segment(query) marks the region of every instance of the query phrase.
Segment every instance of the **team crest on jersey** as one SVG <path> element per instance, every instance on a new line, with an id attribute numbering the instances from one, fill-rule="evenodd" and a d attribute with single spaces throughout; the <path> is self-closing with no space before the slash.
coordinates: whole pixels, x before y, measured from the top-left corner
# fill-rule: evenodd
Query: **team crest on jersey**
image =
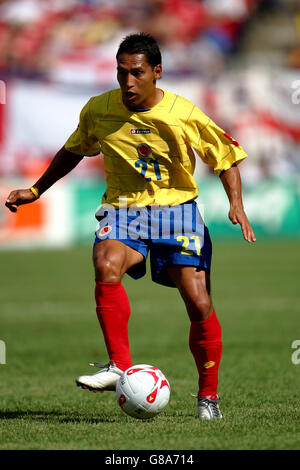
<path id="1" fill-rule="evenodd" d="M 151 147 L 147 144 L 146 143 L 142 143 L 138 145 L 137 149 L 140 156 L 147 157 L 150 155 L 151 155 L 152 151 Z"/>
<path id="2" fill-rule="evenodd" d="M 101 230 L 99 230 L 99 237 L 103 237 L 105 236 L 112 231 L 112 226 L 108 225 L 106 226 L 101 228 Z"/>
<path id="3" fill-rule="evenodd" d="M 226 132 L 224 132 L 224 136 L 231 141 L 233 145 L 238 146 L 239 146 L 239 142 L 236 140 Z"/>
<path id="4" fill-rule="evenodd" d="M 143 129 L 139 129 L 133 128 L 131 129 L 130 130 L 130 134 L 147 134 L 151 133 L 151 130 L 149 128 Z"/>

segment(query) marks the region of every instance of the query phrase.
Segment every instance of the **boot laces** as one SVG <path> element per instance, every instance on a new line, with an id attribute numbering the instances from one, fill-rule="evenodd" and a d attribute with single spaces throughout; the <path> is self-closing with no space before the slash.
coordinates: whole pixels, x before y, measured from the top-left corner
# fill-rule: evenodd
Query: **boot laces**
<path id="1" fill-rule="evenodd" d="M 101 364 L 101 363 L 96 362 L 94 363 L 90 363 L 89 365 L 97 367 L 100 369 L 104 370 L 109 371 L 109 369 L 115 365 L 114 363 Z"/>

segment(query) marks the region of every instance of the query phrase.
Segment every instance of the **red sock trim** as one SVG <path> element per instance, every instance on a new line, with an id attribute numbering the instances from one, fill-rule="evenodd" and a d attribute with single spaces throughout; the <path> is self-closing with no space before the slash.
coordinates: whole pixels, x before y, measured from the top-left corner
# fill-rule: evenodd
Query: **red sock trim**
<path id="1" fill-rule="evenodd" d="M 95 280 L 96 285 L 103 286 L 112 287 L 110 288 L 115 288 L 115 286 L 119 286 L 123 284 L 120 282 L 104 282 Z"/>

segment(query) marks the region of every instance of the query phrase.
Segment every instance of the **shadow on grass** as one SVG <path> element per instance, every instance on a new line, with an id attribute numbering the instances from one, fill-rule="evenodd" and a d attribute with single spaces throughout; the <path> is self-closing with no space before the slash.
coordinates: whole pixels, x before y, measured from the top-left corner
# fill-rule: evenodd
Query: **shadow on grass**
<path id="1" fill-rule="evenodd" d="M 63 413 L 56 411 L 28 411 L 10 411 L 0 412 L 0 419 L 13 420 L 20 420 L 18 419 L 26 420 L 41 421 L 46 422 L 44 421 L 63 423 L 87 423 L 91 424 L 106 423 L 110 423 L 119 422 L 121 417 L 116 414 L 108 416 L 108 415 L 101 416 L 100 414 L 82 414 L 84 415 L 76 414 L 69 414 Z"/>
<path id="2" fill-rule="evenodd" d="M 108 415 L 92 414 L 81 414 L 83 415 L 72 413 L 68 414 L 57 411 L 39 411 L 25 410 L 23 411 L 0 411 L 0 420 L 20 420 L 37 421 L 59 423 L 67 423 L 80 424 L 84 423 L 89 424 L 111 423 L 132 422 L 154 423 L 152 419 L 146 420 L 137 420 L 126 415 L 117 413 Z M 181 418 L 186 419 L 195 418 L 195 414 L 185 414 L 176 412 L 169 414 L 163 413 L 165 414 L 159 416 L 165 421 L 174 420 L 174 418 Z"/>

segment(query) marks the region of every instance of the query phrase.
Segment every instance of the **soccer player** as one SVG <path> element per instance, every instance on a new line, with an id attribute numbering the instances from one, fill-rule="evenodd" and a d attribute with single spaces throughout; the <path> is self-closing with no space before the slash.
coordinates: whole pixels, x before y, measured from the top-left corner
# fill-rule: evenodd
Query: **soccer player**
<path id="1" fill-rule="evenodd" d="M 130 303 L 121 281 L 126 272 L 135 279 L 144 276 L 147 256 L 150 252 L 152 280 L 160 284 L 178 288 L 190 319 L 189 345 L 199 374 L 198 393 L 198 415 L 205 419 L 222 418 L 217 391 L 219 366 L 222 350 L 221 328 L 212 303 L 210 288 L 211 240 L 196 203 L 198 189 L 193 174 L 195 166 L 195 151 L 206 164 L 210 165 L 222 181 L 230 203 L 229 218 L 233 224 L 240 224 L 244 239 L 250 243 L 255 241 L 255 235 L 243 208 L 240 173 L 237 164 L 247 156 L 240 145 L 191 102 L 178 95 L 156 87 L 162 72 L 161 54 L 156 40 L 146 33 L 128 35 L 121 43 L 117 52 L 117 77 L 120 87 L 90 99 L 81 111 L 79 125 L 56 155 L 43 175 L 31 188 L 12 191 L 5 204 L 14 213 L 20 205 L 33 202 L 58 180 L 67 174 L 86 156 L 94 156 L 103 153 L 107 180 L 107 187 L 102 199 L 103 206 L 96 214 L 99 224 L 93 249 L 93 259 L 95 271 L 95 289 L 96 311 L 103 334 L 109 358 L 108 365 L 93 364 L 101 368 L 97 373 L 77 377 L 76 384 L 93 391 L 114 390 L 122 372 L 132 365 L 128 336 L 128 323 L 130 315 Z"/>

